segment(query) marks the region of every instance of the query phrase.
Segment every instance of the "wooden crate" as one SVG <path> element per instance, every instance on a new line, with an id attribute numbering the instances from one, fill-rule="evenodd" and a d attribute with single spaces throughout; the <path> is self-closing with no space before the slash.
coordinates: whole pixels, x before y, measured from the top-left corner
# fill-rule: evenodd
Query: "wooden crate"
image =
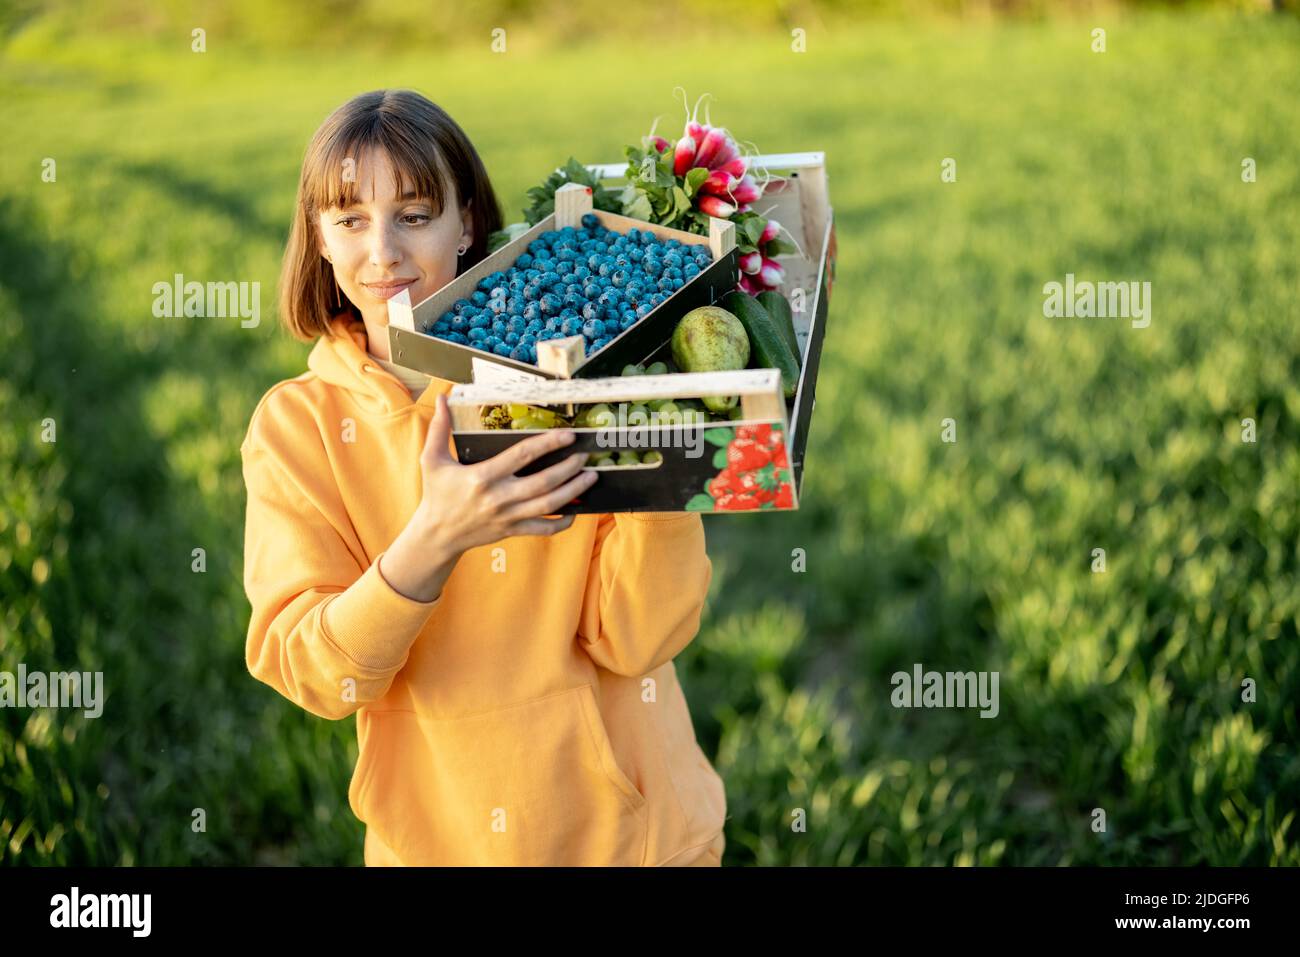
<path id="1" fill-rule="evenodd" d="M 453 382 L 466 383 L 486 378 L 545 379 L 617 375 L 625 365 L 639 363 L 668 342 L 679 319 L 694 308 L 709 305 L 735 287 L 739 274 L 733 223 L 712 218 L 708 237 L 672 229 L 639 220 L 593 209 L 591 188 L 569 183 L 556 191 L 555 212 L 418 304 L 412 305 L 407 289 L 388 300 L 390 356 L 395 363 Z M 593 213 L 604 227 L 622 234 L 634 228 L 689 245 L 708 245 L 714 261 L 646 315 L 595 353 L 584 355 L 584 337 L 574 336 L 537 343 L 537 366 L 423 333 L 459 299 L 470 297 L 483 277 L 510 267 L 542 233 L 570 226 L 577 227 L 586 213 Z"/>
<path id="2" fill-rule="evenodd" d="M 603 428 L 574 428 L 575 442 L 539 458 L 516 474 L 527 475 L 556 463 L 576 452 L 658 449 L 663 459 L 653 464 L 588 467 L 601 475 L 595 485 L 556 514 L 643 511 L 689 511 L 712 512 L 791 510 L 798 508 L 797 485 L 792 471 L 787 410 L 777 369 L 704 373 L 685 373 L 560 381 L 507 381 L 454 386 L 448 396 L 458 461 L 467 464 L 485 461 L 539 430 L 484 429 L 481 415 L 489 406 L 514 403 L 548 406 L 567 411 L 574 404 L 606 403 L 618 408 L 637 400 L 740 396 L 741 419 L 700 424 L 647 426 L 628 424 Z M 748 493 L 744 496 L 722 490 L 720 484 Z M 766 451 L 745 442 L 754 438 Z M 734 477 L 718 479 L 725 469 Z M 767 462 L 747 460 L 756 455 Z"/>
<path id="3" fill-rule="evenodd" d="M 774 176 L 753 209 L 780 223 L 803 251 L 777 257 L 787 275 L 780 292 L 791 299 L 796 335 L 801 350 L 799 383 L 794 398 L 786 403 L 790 426 L 791 456 L 797 490 L 801 488 L 805 450 L 816 397 L 816 384 L 836 266 L 837 246 L 833 213 L 829 200 L 825 152 L 810 152 L 761 155 L 751 158 L 750 169 L 758 179 L 765 172 Z M 626 171 L 626 162 L 586 166 L 602 181 L 621 181 Z M 645 361 L 670 360 L 670 351 L 664 346 Z"/>

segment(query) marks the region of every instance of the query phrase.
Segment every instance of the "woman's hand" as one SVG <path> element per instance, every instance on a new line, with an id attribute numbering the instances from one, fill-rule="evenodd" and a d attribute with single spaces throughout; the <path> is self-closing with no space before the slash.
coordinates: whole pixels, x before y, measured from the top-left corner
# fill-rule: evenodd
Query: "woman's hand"
<path id="1" fill-rule="evenodd" d="M 420 458 L 423 488 L 421 501 L 410 521 L 382 558 L 381 574 L 397 592 L 423 602 L 436 598 L 459 557 L 469 549 L 518 535 L 551 535 L 571 527 L 574 515 L 545 519 L 595 483 L 597 472 L 582 472 L 588 453 L 577 453 L 537 473 L 519 478 L 514 474 L 530 462 L 573 441 L 571 430 L 557 429 L 523 440 L 488 460 L 471 465 L 458 463 L 449 451 L 451 424 L 445 396 L 440 394 Z"/>

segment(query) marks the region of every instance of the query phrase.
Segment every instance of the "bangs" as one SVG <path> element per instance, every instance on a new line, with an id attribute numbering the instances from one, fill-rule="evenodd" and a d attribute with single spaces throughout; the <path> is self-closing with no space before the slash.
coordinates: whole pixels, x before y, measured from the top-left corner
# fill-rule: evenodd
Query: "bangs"
<path id="1" fill-rule="evenodd" d="M 432 205 L 436 216 L 441 216 L 446 206 L 447 184 L 439 151 L 433 138 L 421 137 L 416 131 L 403 128 L 391 117 L 377 115 L 364 118 L 364 125 L 342 130 L 319 154 L 320 162 L 306 172 L 304 193 L 315 212 L 362 203 L 362 192 L 368 193 L 369 174 L 363 167 L 363 159 L 373 152 L 386 154 L 394 170 L 393 195 L 427 201 Z M 375 195 L 382 198 L 383 183 L 375 182 Z"/>

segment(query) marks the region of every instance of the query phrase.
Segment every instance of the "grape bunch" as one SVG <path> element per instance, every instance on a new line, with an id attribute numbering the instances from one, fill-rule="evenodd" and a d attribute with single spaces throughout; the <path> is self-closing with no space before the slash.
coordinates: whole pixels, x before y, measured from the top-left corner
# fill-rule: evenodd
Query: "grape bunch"
<path id="1" fill-rule="evenodd" d="M 683 244 L 675 239 L 662 240 L 652 232 L 633 228 L 624 235 L 605 228 L 594 214 L 583 215 L 580 228 L 567 227 L 542 233 L 508 269 L 485 276 L 469 299 L 459 299 L 435 321 L 423 323 L 420 332 L 526 363 L 537 364 L 537 342 L 577 335 L 585 337 L 585 356 L 595 353 L 650 312 L 713 262 L 708 246 Z"/>

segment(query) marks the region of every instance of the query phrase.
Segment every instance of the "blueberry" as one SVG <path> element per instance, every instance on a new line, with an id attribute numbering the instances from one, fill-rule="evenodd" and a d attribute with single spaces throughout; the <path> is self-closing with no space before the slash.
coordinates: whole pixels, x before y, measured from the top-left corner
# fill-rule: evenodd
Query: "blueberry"
<path id="1" fill-rule="evenodd" d="M 581 321 L 575 317 L 565 319 L 561 326 L 561 333 L 566 336 L 577 335 L 581 333 L 583 327 Z"/>
<path id="2" fill-rule="evenodd" d="M 689 279 L 699 274 L 700 270 L 699 266 L 692 262 L 684 266 L 682 271 L 684 275 L 684 278 Z"/>
<path id="3" fill-rule="evenodd" d="M 593 318 L 588 320 L 582 325 L 581 330 L 582 334 L 589 340 L 594 340 L 600 337 L 604 334 L 604 324 L 598 319 Z"/>
<path id="4" fill-rule="evenodd" d="M 461 315 L 455 317 L 450 324 L 452 333 L 465 333 L 470 327 L 470 320 L 466 317 Z"/>
<path id="5" fill-rule="evenodd" d="M 493 335 L 497 337 L 503 337 L 509 330 L 508 324 L 503 319 L 495 319 L 490 326 Z"/>
<path id="6" fill-rule="evenodd" d="M 503 356 L 509 356 L 513 348 L 511 345 L 502 342 L 494 346 L 492 350 L 495 354 Z"/>
<path id="7" fill-rule="evenodd" d="M 617 287 L 623 286 L 628 280 L 628 275 L 626 271 L 620 269 L 611 276 L 612 283 Z"/>
<path id="8" fill-rule="evenodd" d="M 469 329 L 468 338 L 472 341 L 477 343 L 487 338 L 488 334 L 486 329 L 479 327 Z"/>
<path id="9" fill-rule="evenodd" d="M 471 328 L 485 328 L 491 326 L 492 316 L 489 312 L 482 312 L 475 315 L 470 320 L 470 324 Z"/>
<path id="10" fill-rule="evenodd" d="M 458 332 L 453 331 L 447 334 L 446 339 L 448 341 L 463 345 L 467 345 L 468 341 L 466 337 Z"/>
<path id="11" fill-rule="evenodd" d="M 560 297 L 553 293 L 547 293 L 540 299 L 541 309 L 544 313 L 555 313 L 559 312 L 562 306 L 562 301 Z"/>
<path id="12" fill-rule="evenodd" d="M 516 346 L 519 342 L 521 337 L 516 332 L 510 331 L 503 339 L 504 343 L 511 346 Z"/>
<path id="13" fill-rule="evenodd" d="M 521 269 L 525 269 L 531 265 L 533 261 L 533 256 L 529 253 L 523 253 L 516 261 L 515 266 Z"/>
<path id="14" fill-rule="evenodd" d="M 488 297 L 486 293 L 480 290 L 473 292 L 470 298 L 473 305 L 480 307 L 485 306 L 488 301 Z"/>

